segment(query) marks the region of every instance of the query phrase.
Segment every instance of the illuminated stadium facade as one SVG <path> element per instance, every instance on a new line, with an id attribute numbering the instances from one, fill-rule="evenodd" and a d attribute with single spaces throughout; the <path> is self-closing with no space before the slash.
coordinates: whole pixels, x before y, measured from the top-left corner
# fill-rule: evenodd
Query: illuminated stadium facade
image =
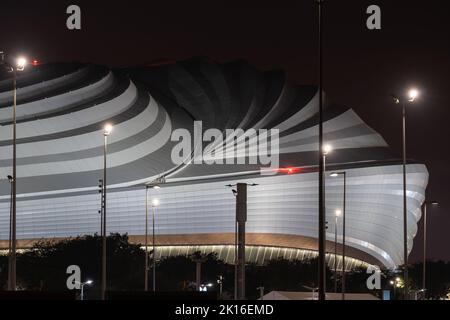
<path id="1" fill-rule="evenodd" d="M 215 251 L 229 263 L 234 241 L 235 197 L 226 185 L 241 182 L 258 183 L 248 189 L 247 256 L 250 261 L 261 262 L 280 255 L 290 259 L 304 259 L 316 255 L 318 228 L 317 130 L 318 93 L 316 87 L 292 85 L 280 71 L 261 72 L 241 61 L 221 64 L 199 59 L 181 62 L 138 68 L 114 70 L 99 66 L 74 63 L 41 65 L 18 76 L 17 139 L 17 218 L 18 248 L 26 248 L 39 238 L 58 239 L 100 232 L 98 181 L 103 175 L 103 125 L 111 122 L 115 129 L 108 139 L 108 191 L 107 232 L 128 233 L 132 241 L 143 243 L 145 216 L 145 184 L 163 177 L 165 181 L 159 190 L 148 190 L 150 199 L 157 197 L 160 202 L 156 214 L 156 237 L 160 255 L 179 254 L 194 250 Z M 349 256 L 346 269 L 364 262 L 394 267 L 403 262 L 402 204 L 402 167 L 399 158 L 393 154 L 381 136 L 370 128 L 349 108 L 326 102 L 324 140 L 333 146 L 333 152 L 327 156 L 327 171 L 347 170 L 346 242 Z M 182 127 L 192 132 L 194 120 L 202 120 L 204 128 L 279 129 L 280 168 L 296 168 L 293 173 L 280 170 L 273 175 L 260 175 L 260 165 L 250 164 L 222 165 L 193 164 L 179 165 L 172 161 L 171 154 L 178 141 L 171 141 L 171 132 Z M 4 75 L 0 82 L 0 247 L 8 248 L 10 185 L 6 176 L 12 173 L 11 80 Z M 428 179 L 428 172 L 423 164 L 409 161 L 407 167 L 408 249 L 412 249 Z M 342 206 L 342 178 L 326 178 L 327 234 L 327 252 L 334 252 L 334 211 Z M 342 242 L 342 230 L 338 225 L 338 243 Z"/>

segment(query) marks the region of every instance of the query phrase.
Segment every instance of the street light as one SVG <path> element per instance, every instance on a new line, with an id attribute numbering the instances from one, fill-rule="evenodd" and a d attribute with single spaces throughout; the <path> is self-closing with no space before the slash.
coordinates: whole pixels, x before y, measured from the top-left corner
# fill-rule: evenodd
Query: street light
<path id="1" fill-rule="evenodd" d="M 395 278 L 396 279 L 390 281 L 391 286 L 392 284 L 394 295 L 394 299 L 396 296 L 396 288 L 400 288 L 401 286 L 401 279 L 399 277 Z"/>
<path id="2" fill-rule="evenodd" d="M 247 220 L 247 186 L 256 186 L 259 184 L 253 183 L 238 183 L 234 185 L 230 184 L 225 186 L 231 188 L 235 186 L 237 190 L 233 189 L 231 190 L 236 199 L 236 207 L 235 230 L 235 276 L 235 300 L 245 299 L 245 234 L 246 236 L 245 228 L 245 224 Z"/>
<path id="3" fill-rule="evenodd" d="M 103 222 L 102 229 L 102 270 L 101 293 L 101 297 L 104 301 L 106 297 L 106 283 L 107 279 L 106 274 L 106 207 L 107 185 L 106 175 L 107 171 L 107 139 L 114 127 L 110 124 L 105 124 L 103 133 L 104 139 L 104 157 L 103 180 L 103 213 L 102 224 Z"/>
<path id="4" fill-rule="evenodd" d="M 334 265 L 335 289 L 335 293 L 337 293 L 337 234 L 338 218 L 341 216 L 342 212 L 340 209 L 336 209 L 335 212 L 335 248 L 334 261 Z"/>
<path id="5" fill-rule="evenodd" d="M 148 269 L 149 271 L 148 262 L 148 203 L 149 205 L 148 196 L 148 189 L 160 190 L 160 184 L 165 183 L 165 177 L 159 177 L 152 181 L 145 184 L 146 189 L 145 202 L 145 210 L 146 214 L 145 223 L 145 269 L 144 286 L 144 290 L 148 292 Z M 153 255 L 155 258 L 154 233 L 154 226 L 153 229 Z M 156 199 L 152 201 L 152 206 L 156 206 L 160 203 L 155 201 Z M 153 291 L 155 291 L 155 276 L 153 276 Z M 154 209 L 153 212 L 153 226 L 154 224 Z M 153 265 L 153 270 L 155 270 L 155 265 Z"/>
<path id="6" fill-rule="evenodd" d="M 400 289 L 402 286 L 402 279 L 400 277 L 396 277 L 395 279 L 390 281 L 390 284 L 393 286 L 394 298 L 396 297 L 396 291 L 398 287 Z"/>
<path id="7" fill-rule="evenodd" d="M 219 299 L 222 299 L 223 291 L 223 283 L 224 277 L 221 275 L 219 275 L 217 282 L 217 283 L 219 286 Z"/>
<path id="8" fill-rule="evenodd" d="M 16 61 L 16 67 L 18 71 L 22 71 L 24 70 L 26 65 L 27 65 L 27 59 L 23 57 L 19 57 Z"/>
<path id="9" fill-rule="evenodd" d="M 326 182 L 325 184 L 326 176 L 322 174 L 326 172 L 326 158 L 328 154 L 332 151 L 332 146 L 329 144 L 324 144 L 321 150 L 322 152 L 321 163 L 322 173 L 319 173 L 320 175 L 320 185 L 321 183 L 319 199 L 322 199 L 324 216 L 326 216 Z M 326 230 L 322 230 L 322 224 L 319 216 L 319 226 L 320 224 L 319 233 L 319 270 L 318 274 L 320 279 L 323 271 L 323 277 L 324 277 L 322 287 L 320 284 L 321 282 L 319 278 L 319 288 L 323 288 L 324 294 L 323 296 L 325 300 L 326 285 L 325 280 L 326 274 L 325 259 L 321 264 L 321 254 L 320 250 L 321 244 L 320 245 L 321 239 L 320 233 L 323 231 L 324 245 L 326 244 L 325 237 L 325 231 Z M 321 295 L 320 293 L 321 289 L 319 289 L 319 296 Z M 319 208 L 322 208 L 321 204 Z M 328 223 L 324 221 L 325 224 Z"/>
<path id="10" fill-rule="evenodd" d="M 209 290 L 207 290 L 208 287 L 212 287 L 214 285 L 211 283 L 207 283 L 209 284 L 201 284 L 199 288 L 200 293 L 201 292 L 205 292 Z"/>
<path id="11" fill-rule="evenodd" d="M 343 199 L 342 220 L 342 227 L 343 231 L 342 232 L 343 236 L 342 245 L 342 300 L 345 300 L 345 255 L 346 257 L 345 250 L 345 244 L 346 222 L 346 171 L 341 171 L 339 172 L 334 172 L 329 175 L 333 177 L 337 177 L 340 175 L 344 176 L 343 177 Z"/>
<path id="12" fill-rule="evenodd" d="M 110 124 L 106 124 L 104 127 L 104 134 L 105 136 L 109 136 L 111 133 L 113 129 L 113 126 Z"/>
<path id="13" fill-rule="evenodd" d="M 319 287 L 311 287 L 304 285 L 301 286 L 308 290 L 311 290 L 312 294 L 312 300 L 316 300 L 320 300 L 320 297 L 319 297 L 316 299 L 315 292 L 319 290 Z"/>
<path id="14" fill-rule="evenodd" d="M 237 265 L 238 259 L 238 226 L 237 217 L 235 217 L 235 222 L 234 220 L 235 228 L 235 232 L 234 237 L 235 235 L 234 252 L 234 299 L 237 300 L 238 292 L 237 294 L 237 290 L 238 284 L 237 286 L 238 272 L 238 263 Z M 237 190 L 235 189 L 230 190 L 232 191 L 234 197 L 237 198 Z M 236 185 L 232 185 L 230 184 L 225 187 L 229 187 L 231 188 Z"/>
<path id="15" fill-rule="evenodd" d="M 148 263 L 148 189 L 152 189 L 159 190 L 161 186 L 154 184 L 150 184 L 146 185 L 145 206 L 145 211 L 146 215 L 145 220 L 145 267 L 144 286 L 144 290 L 148 292 L 148 272 L 149 268 Z"/>
<path id="16" fill-rule="evenodd" d="M 408 274 L 408 267 L 407 230 L 407 206 L 406 183 L 406 102 L 413 103 L 419 94 L 416 89 L 411 89 L 408 94 L 407 101 L 404 99 L 400 99 L 399 97 L 393 96 L 394 104 L 402 104 L 402 149 L 403 153 L 402 157 L 403 163 L 403 240 L 404 262 L 404 298 L 408 300 L 409 283 Z"/>
<path id="17" fill-rule="evenodd" d="M 325 289 L 325 283 L 326 273 L 325 258 L 326 244 L 325 223 L 326 215 L 324 193 L 324 164 L 322 160 L 323 136 L 323 64 L 322 45 L 323 25 L 322 12 L 324 0 L 317 0 L 318 6 L 318 79 L 319 77 L 318 92 L 319 97 L 318 106 L 318 144 L 319 142 L 318 151 L 318 161 L 319 165 L 318 176 L 319 209 L 318 214 L 318 224 L 319 229 L 318 236 L 318 248 L 319 253 L 318 260 L 319 270 L 318 274 L 319 300 L 326 300 Z"/>
<path id="18" fill-rule="evenodd" d="M 8 260 L 8 290 L 16 291 L 16 237 L 16 195 L 17 185 L 16 162 L 16 119 L 17 97 L 17 71 L 23 71 L 27 65 L 27 61 L 24 57 L 20 57 L 13 63 L 6 62 L 4 58 L 5 56 L 3 52 L 0 52 L 0 57 L 1 59 L 0 64 L 4 66 L 8 72 L 11 72 L 13 76 L 13 162 L 12 167 L 13 165 L 12 183 L 12 199 L 10 225 L 10 245 L 9 243 L 10 250 Z"/>
<path id="19" fill-rule="evenodd" d="M 153 292 L 156 292 L 156 255 L 155 236 L 155 216 L 156 208 L 159 204 L 159 200 L 157 199 L 153 199 L 152 202 L 152 242 L 153 252 L 152 269 L 153 277 Z"/>
<path id="20" fill-rule="evenodd" d="M 422 289 L 424 293 L 424 297 L 426 293 L 426 257 L 427 237 L 427 206 L 428 202 L 426 201 L 425 200 L 424 207 L 424 222 L 423 249 L 423 270 Z M 438 206 L 438 202 L 436 201 L 432 201 L 429 203 L 433 206 Z"/>
<path id="21" fill-rule="evenodd" d="M 333 150 L 332 146 L 330 144 L 326 144 L 322 149 L 323 169 L 325 173 L 326 171 L 326 159 L 327 155 L 329 155 Z M 325 188 L 325 183 L 324 185 L 324 190 Z M 324 200 L 325 202 L 325 198 L 324 196 Z M 325 190 L 324 191 L 325 193 Z"/>
<path id="22" fill-rule="evenodd" d="M 326 155 L 332 151 L 333 150 L 331 145 L 330 144 L 326 144 L 325 146 L 324 144 L 323 150 L 323 154 Z"/>
<path id="23" fill-rule="evenodd" d="M 81 291 L 80 296 L 80 300 L 84 300 L 84 286 L 86 285 L 90 285 L 94 282 L 92 280 L 88 280 L 82 283 L 78 282 L 77 282 L 80 286 Z"/>
<path id="24" fill-rule="evenodd" d="M 418 95 L 418 91 L 415 89 L 411 89 L 409 92 L 409 97 L 408 101 L 411 102 L 412 102 L 416 99 Z"/>

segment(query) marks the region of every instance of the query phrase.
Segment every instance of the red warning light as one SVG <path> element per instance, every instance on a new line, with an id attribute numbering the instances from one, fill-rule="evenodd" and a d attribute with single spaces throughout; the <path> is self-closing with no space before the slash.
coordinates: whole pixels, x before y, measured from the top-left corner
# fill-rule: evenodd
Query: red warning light
<path id="1" fill-rule="evenodd" d="M 35 59 L 33 60 L 32 61 L 32 65 L 34 66 L 38 66 L 39 65 L 39 61 Z"/>
<path id="2" fill-rule="evenodd" d="M 288 167 L 284 168 L 278 168 L 278 172 L 280 173 L 284 173 L 291 174 L 296 173 L 300 171 L 300 168 L 294 167 Z"/>

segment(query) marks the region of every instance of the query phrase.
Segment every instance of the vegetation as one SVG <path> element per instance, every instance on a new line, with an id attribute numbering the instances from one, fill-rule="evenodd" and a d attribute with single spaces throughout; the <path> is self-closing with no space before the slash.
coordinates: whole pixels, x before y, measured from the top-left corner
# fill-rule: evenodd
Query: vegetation
<path id="1" fill-rule="evenodd" d="M 101 271 L 101 237 L 94 235 L 74 238 L 59 242 L 43 241 L 36 243 L 32 249 L 18 254 L 17 261 L 18 286 L 22 289 L 41 291 L 67 291 L 66 282 L 68 275 L 65 271 L 69 265 L 78 265 L 81 270 L 81 281 L 91 279 L 95 283 L 85 291 L 85 298 L 96 298 L 99 292 Z M 209 290 L 218 291 L 217 278 L 223 275 L 223 298 L 232 298 L 234 290 L 234 266 L 226 264 L 213 253 L 206 255 L 195 253 L 189 256 L 179 256 L 167 257 L 157 262 L 156 282 L 158 291 L 184 291 L 195 290 L 196 261 L 201 257 L 202 265 L 201 271 L 202 283 L 214 284 Z M 264 287 L 266 293 L 273 290 L 288 291 L 308 291 L 307 287 L 317 287 L 316 278 L 318 266 L 317 258 L 307 261 L 291 261 L 283 259 L 270 260 L 265 266 L 248 264 L 246 274 L 246 292 L 248 298 L 258 298 L 258 287 Z M 113 291 L 143 291 L 144 263 L 145 255 L 140 245 L 129 243 L 127 235 L 111 234 L 107 239 L 108 288 Z M 450 289 L 450 264 L 441 261 L 427 263 L 429 296 L 433 298 L 443 297 Z M 346 275 L 346 292 L 369 292 L 365 282 L 369 276 L 364 268 L 356 268 Z M 422 264 L 414 264 L 410 270 L 411 285 L 413 290 L 421 287 Z M 0 256 L 0 288 L 6 289 L 7 273 L 7 256 Z M 382 274 L 381 289 L 392 290 L 391 280 L 396 278 L 398 274 L 384 270 Z M 327 269 L 327 287 L 331 292 L 334 288 L 334 272 Z M 338 292 L 341 288 L 339 274 L 338 279 Z M 398 299 L 403 290 L 396 290 Z M 152 280 L 150 268 L 149 289 Z M 381 290 L 377 290 L 376 294 L 381 295 Z"/>

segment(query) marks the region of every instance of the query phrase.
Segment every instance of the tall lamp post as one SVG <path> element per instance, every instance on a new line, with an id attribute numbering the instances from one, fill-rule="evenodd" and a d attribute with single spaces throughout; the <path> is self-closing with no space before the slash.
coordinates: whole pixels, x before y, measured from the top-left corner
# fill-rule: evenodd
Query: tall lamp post
<path id="1" fill-rule="evenodd" d="M 148 292 L 148 268 L 149 270 L 148 263 L 148 186 L 146 186 L 145 193 L 146 191 L 145 198 L 145 254 L 144 275 L 144 291 Z"/>
<path id="2" fill-rule="evenodd" d="M 102 270 L 101 293 L 101 299 L 105 301 L 106 295 L 107 268 L 106 255 L 106 210 L 107 182 L 106 178 L 107 174 L 107 137 L 111 134 L 113 127 L 111 124 L 106 124 L 104 128 L 104 133 L 103 131 L 104 139 L 104 157 L 103 180 L 103 217 L 102 221 L 103 225 L 102 226 Z"/>
<path id="3" fill-rule="evenodd" d="M 324 144 L 321 149 L 322 151 L 321 163 L 323 172 L 324 173 L 326 172 L 326 163 L 327 157 L 332 151 L 332 146 L 329 144 Z M 321 180 L 323 184 L 322 189 L 322 193 L 321 193 L 324 209 L 324 214 L 326 217 L 326 191 L 325 174 L 321 175 L 322 179 Z M 323 271 L 323 277 L 326 278 L 326 274 L 325 259 L 323 265 L 320 261 L 320 251 L 319 254 L 319 273 L 318 271 L 319 277 Z M 323 288 L 324 294 L 326 291 L 326 282 L 324 278 L 323 283 Z M 326 249 L 326 245 L 325 232 L 324 233 L 324 243 L 325 248 L 324 251 Z M 319 298 L 320 296 L 320 285 L 319 287 Z M 323 222 L 327 225 L 327 221 Z M 327 228 L 325 225 L 325 229 L 328 229 Z M 320 248 L 320 243 L 319 246 Z M 319 281 L 320 283 L 320 278 Z"/>
<path id="4" fill-rule="evenodd" d="M 224 279 L 222 275 L 219 275 L 217 282 L 219 286 L 219 299 L 222 299 L 223 291 L 223 281 Z"/>
<path id="5" fill-rule="evenodd" d="M 335 241 L 334 264 L 334 271 L 335 285 L 334 292 L 337 293 L 337 236 L 338 222 L 338 218 L 341 216 L 342 212 L 340 209 L 336 209 L 335 212 Z"/>
<path id="6" fill-rule="evenodd" d="M 155 219 L 156 209 L 159 204 L 159 200 L 157 199 L 153 199 L 152 204 L 152 242 L 153 252 L 152 257 L 153 255 L 152 263 L 153 281 L 152 286 L 153 284 L 153 292 L 156 292 L 156 255 L 155 234 Z"/>
<path id="7" fill-rule="evenodd" d="M 341 171 L 339 172 L 334 172 L 329 175 L 333 177 L 337 177 L 340 175 L 344 176 L 343 177 L 343 200 L 342 221 L 343 234 L 342 247 L 342 300 L 345 300 L 345 266 L 346 268 L 345 261 L 346 254 L 345 250 L 346 222 L 346 171 Z"/>
<path id="8" fill-rule="evenodd" d="M 318 261 L 319 267 L 318 277 L 319 295 L 319 300 L 325 300 L 325 256 L 326 237 L 325 232 L 325 218 L 326 220 L 325 211 L 324 186 L 324 164 L 322 160 L 323 134 L 323 97 L 322 93 L 323 89 L 322 77 L 323 73 L 322 58 L 322 35 L 323 31 L 322 20 L 322 9 L 324 0 L 316 0 L 318 4 L 318 30 L 319 35 L 318 39 L 319 71 L 318 69 L 319 77 L 319 89 L 318 87 L 319 95 L 319 133 L 318 131 L 319 139 L 319 146 L 318 150 L 319 160 L 318 158 L 319 166 L 319 191 L 319 215 L 318 219 L 319 227 L 318 239 L 319 245 L 318 247 L 319 251 L 319 257 Z"/>
<path id="9" fill-rule="evenodd" d="M 157 190 L 160 189 L 160 185 L 146 185 L 145 206 L 145 258 L 145 267 L 144 286 L 144 290 L 148 292 L 148 269 L 149 271 L 148 260 L 149 255 L 148 252 L 148 189 L 153 189 Z"/>
<path id="10" fill-rule="evenodd" d="M 90 285 L 94 282 L 91 280 L 87 280 L 87 281 L 80 283 L 79 282 L 81 292 L 80 293 L 80 300 L 84 300 L 84 286 L 86 285 Z"/>
<path id="11" fill-rule="evenodd" d="M 401 279 L 399 277 L 395 278 L 396 279 L 390 281 L 390 283 L 393 287 L 393 299 L 395 299 L 396 295 L 396 288 L 400 288 L 401 286 Z"/>
<path id="12" fill-rule="evenodd" d="M 259 184 L 251 183 L 238 183 L 234 185 L 230 184 L 225 186 L 230 188 L 236 186 L 236 189 L 231 189 L 236 199 L 236 207 L 235 230 L 235 300 L 241 300 L 245 299 L 245 234 L 246 236 L 245 226 L 247 219 L 247 186 L 256 186 Z"/>
<path id="13" fill-rule="evenodd" d="M 426 201 L 425 200 L 424 207 L 424 227 L 423 242 L 423 262 L 422 289 L 425 296 L 426 293 L 426 258 L 427 238 L 427 206 L 428 202 Z M 435 201 L 431 201 L 430 204 L 433 206 L 437 206 L 439 202 Z"/>
<path id="14" fill-rule="evenodd" d="M 13 77 L 13 149 L 13 171 L 11 185 L 12 183 L 12 195 L 10 220 L 10 237 L 8 267 L 8 290 L 16 291 L 16 246 L 17 242 L 16 229 L 16 195 L 17 185 L 16 162 L 16 118 L 17 96 L 17 71 L 23 71 L 28 62 L 24 57 L 19 57 L 14 63 L 10 63 L 4 60 L 4 52 L 0 52 L 0 57 L 1 59 L 0 64 L 6 67 L 7 71 L 12 73 Z"/>
<path id="15" fill-rule="evenodd" d="M 414 102 L 418 95 L 418 91 L 414 89 L 410 89 L 407 100 L 406 102 L 405 99 L 401 99 L 393 95 L 394 103 L 402 105 L 402 149 L 403 171 L 403 240 L 404 262 L 404 299 L 409 301 L 409 289 L 408 266 L 408 250 L 407 246 L 408 242 L 407 227 L 407 206 L 406 183 L 406 103 L 409 102 L 410 103 Z"/>

